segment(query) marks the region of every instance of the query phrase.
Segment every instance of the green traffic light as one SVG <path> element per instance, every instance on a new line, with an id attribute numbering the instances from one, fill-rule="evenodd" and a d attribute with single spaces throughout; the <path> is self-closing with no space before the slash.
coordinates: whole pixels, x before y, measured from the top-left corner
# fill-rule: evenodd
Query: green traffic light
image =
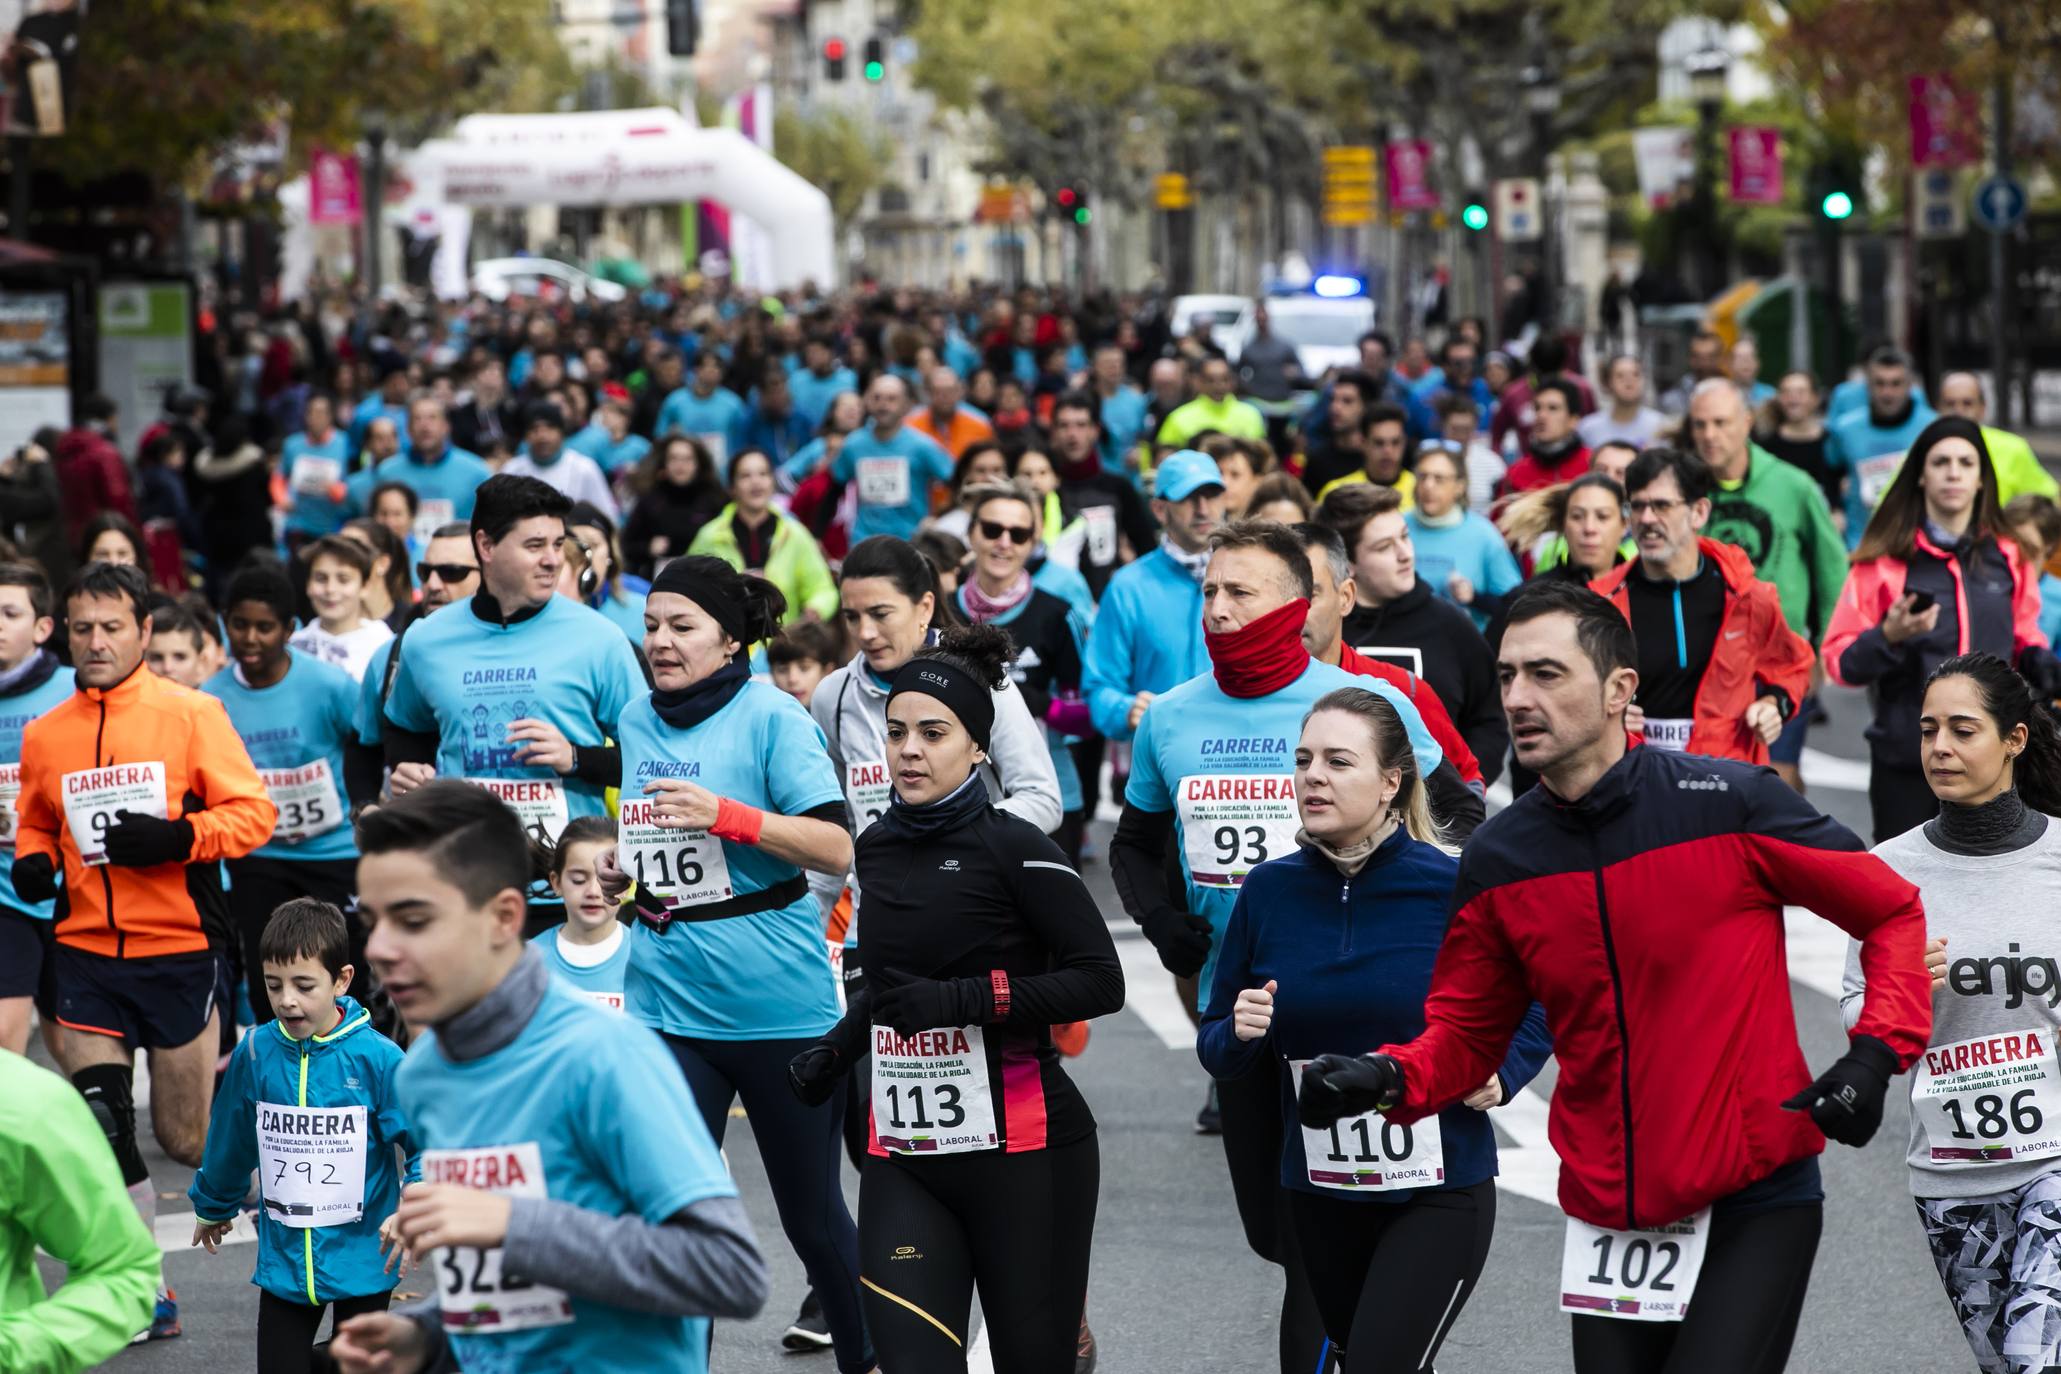
<path id="1" fill-rule="evenodd" d="M 865 64 L 864 71 L 865 78 L 869 81 L 878 82 L 884 78 L 884 63 L 877 61 L 870 61 Z"/>
<path id="2" fill-rule="evenodd" d="M 1087 225 L 1091 220 L 1091 211 L 1084 206 L 1075 210 L 1074 217 L 1076 224 Z"/>
<path id="3" fill-rule="evenodd" d="M 1461 214 L 1461 221 L 1466 228 L 1472 231 L 1481 231 L 1487 227 L 1489 220 L 1487 209 L 1478 203 L 1466 205 Z"/>
<path id="4" fill-rule="evenodd" d="M 1851 194 L 1841 190 L 1828 192 L 1823 198 L 1821 204 L 1821 213 L 1827 220 L 1840 221 L 1847 219 L 1854 213 L 1855 206 Z"/>

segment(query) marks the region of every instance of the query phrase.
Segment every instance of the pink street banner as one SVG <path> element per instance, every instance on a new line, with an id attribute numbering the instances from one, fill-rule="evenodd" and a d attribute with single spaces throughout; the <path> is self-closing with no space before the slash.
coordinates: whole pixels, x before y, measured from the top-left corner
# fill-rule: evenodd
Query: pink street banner
<path id="1" fill-rule="evenodd" d="M 1779 131 L 1773 126 L 1732 127 L 1729 132 L 1730 199 L 1735 203 L 1748 204 L 1780 205 L 1784 192 L 1783 166 Z"/>
<path id="2" fill-rule="evenodd" d="M 309 223 L 320 225 L 358 225 L 362 217 L 360 176 L 357 158 L 317 148 L 311 153 L 309 174 L 310 196 Z"/>
<path id="3" fill-rule="evenodd" d="M 1980 115 L 1974 95 L 1959 88 L 1948 74 L 1915 75 L 1909 78 L 1909 116 L 1913 167 L 1958 168 L 1978 164 L 1982 157 L 1982 136 Z"/>
<path id="4" fill-rule="evenodd" d="M 1432 144 L 1426 140 L 1396 140 L 1387 143 L 1386 150 L 1390 210 L 1403 212 L 1438 209 L 1440 200 L 1431 185 Z"/>

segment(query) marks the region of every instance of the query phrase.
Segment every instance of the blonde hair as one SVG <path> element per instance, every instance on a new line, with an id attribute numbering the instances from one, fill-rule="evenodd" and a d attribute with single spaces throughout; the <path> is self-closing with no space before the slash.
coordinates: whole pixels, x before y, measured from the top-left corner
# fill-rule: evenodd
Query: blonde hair
<path id="1" fill-rule="evenodd" d="M 1430 811 L 1427 787 L 1418 770 L 1417 759 L 1408 731 L 1395 705 L 1376 692 L 1356 687 L 1335 689 L 1317 700 L 1304 717 L 1303 725 L 1320 712 L 1335 711 L 1361 718 L 1369 729 L 1380 768 L 1397 768 L 1401 780 L 1389 808 L 1412 838 L 1454 854 L 1459 852 Z"/>

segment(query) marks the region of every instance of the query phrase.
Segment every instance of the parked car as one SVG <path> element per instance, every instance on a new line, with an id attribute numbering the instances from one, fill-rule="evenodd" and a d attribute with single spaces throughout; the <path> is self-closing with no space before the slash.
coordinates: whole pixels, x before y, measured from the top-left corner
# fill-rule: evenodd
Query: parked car
<path id="1" fill-rule="evenodd" d="M 472 290 L 497 303 L 518 295 L 546 300 L 568 297 L 575 302 L 593 300 L 612 303 L 626 299 L 628 292 L 622 285 L 602 279 L 576 266 L 550 259 L 531 257 L 510 257 L 482 261 L 474 265 L 471 278 Z"/>

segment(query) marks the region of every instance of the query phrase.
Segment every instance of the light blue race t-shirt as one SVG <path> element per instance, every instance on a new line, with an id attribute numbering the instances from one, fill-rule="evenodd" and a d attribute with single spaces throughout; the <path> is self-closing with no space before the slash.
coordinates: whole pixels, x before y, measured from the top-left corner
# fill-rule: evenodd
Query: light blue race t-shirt
<path id="1" fill-rule="evenodd" d="M 206 680 L 202 689 L 222 702 L 279 812 L 272 837 L 253 854 L 257 858 L 312 861 L 354 859 L 357 854 L 344 779 L 344 745 L 356 737 L 355 718 L 359 685 L 344 671 L 290 648 L 287 674 L 270 688 L 253 688 L 243 678 L 239 665 L 232 664 Z"/>
<path id="2" fill-rule="evenodd" d="M 832 477 L 841 482 L 856 482 L 859 504 L 853 532 L 854 541 L 882 533 L 909 539 L 929 513 L 932 484 L 950 480 L 953 464 L 948 454 L 926 435 L 905 425 L 883 441 L 869 425 L 848 435 L 832 467 Z"/>
<path id="3" fill-rule="evenodd" d="M 685 778 L 717 795 L 780 815 L 795 816 L 845 800 L 823 733 L 805 707 L 769 684 L 751 680 L 728 703 L 692 729 L 681 730 L 660 720 L 647 695 L 624 711 L 619 736 L 624 758 L 617 860 L 624 871 L 686 907 L 746 896 L 790 882 L 798 889 L 793 899 L 772 910 L 711 920 L 676 919 L 662 934 L 642 925 L 632 932 L 633 952 L 625 986 L 629 1015 L 670 1035 L 723 1040 L 800 1038 L 823 1035 L 838 1019 L 835 975 L 829 963 L 821 908 L 800 880 L 803 870 L 757 847 L 651 827 L 644 787 L 656 778 Z"/>
<path id="4" fill-rule="evenodd" d="M 624 985 L 631 951 L 629 932 L 618 924 L 612 933 L 612 946 L 571 946 L 578 956 L 571 956 L 559 937 L 569 926 L 562 924 L 543 931 L 532 939 L 554 977 L 563 979 L 588 1000 L 614 1011 L 623 1011 L 625 1003 Z M 592 962 L 577 962 L 575 957 L 587 957 Z"/>
<path id="5" fill-rule="evenodd" d="M 698 1202 L 737 1195 L 678 1066 L 658 1036 L 590 1003 L 569 986 L 553 980 L 528 1025 L 508 1044 L 475 1060 L 457 1062 L 443 1054 L 434 1031 L 422 1035 L 396 1073 L 396 1096 L 423 1149 L 423 1179 L 518 1196 L 548 1198 L 612 1218 L 633 1214 L 656 1226 Z M 437 1250 L 430 1266 L 454 1353 L 467 1374 L 539 1374 L 543 1371 L 707 1374 L 708 1319 L 659 1316 L 565 1295 L 549 1286 L 549 1276 L 505 1275 L 499 1250 L 453 1247 Z"/>
<path id="6" fill-rule="evenodd" d="M 5 845 L 0 847 L 0 906 L 42 920 L 54 919 L 54 899 L 33 903 L 22 900 L 15 891 L 10 872 L 15 854 L 16 802 L 20 788 L 20 764 L 23 732 L 27 724 L 65 700 L 74 692 L 74 670 L 59 665 L 41 684 L 15 695 L 0 698 L 0 823 L 5 829 Z"/>

